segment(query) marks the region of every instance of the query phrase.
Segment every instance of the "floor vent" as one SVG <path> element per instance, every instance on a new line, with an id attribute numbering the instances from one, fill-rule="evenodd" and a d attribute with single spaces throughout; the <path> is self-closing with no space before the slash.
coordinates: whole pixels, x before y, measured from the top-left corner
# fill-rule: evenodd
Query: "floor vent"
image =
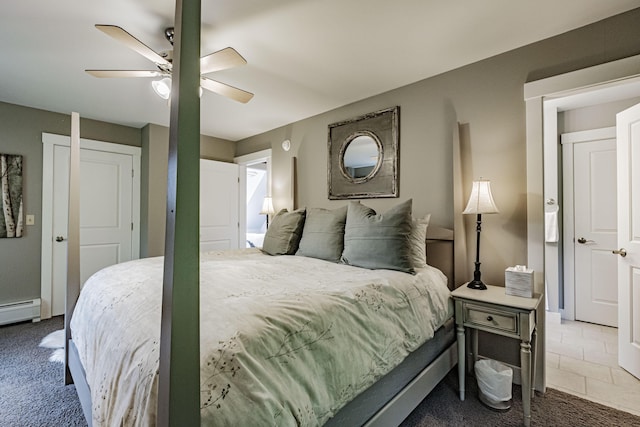
<path id="1" fill-rule="evenodd" d="M 38 298 L 33 300 L 4 304 L 0 304 L 0 325 L 2 325 L 24 321 L 31 320 L 35 322 L 40 321 L 40 310 L 41 300 Z"/>

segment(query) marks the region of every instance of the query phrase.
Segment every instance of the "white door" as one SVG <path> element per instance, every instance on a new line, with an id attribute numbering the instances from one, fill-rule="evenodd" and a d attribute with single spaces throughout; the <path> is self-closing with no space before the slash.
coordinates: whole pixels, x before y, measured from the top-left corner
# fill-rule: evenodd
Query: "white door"
<path id="1" fill-rule="evenodd" d="M 239 168 L 237 164 L 201 159 L 200 164 L 200 247 L 201 251 L 232 249 L 238 249 L 239 223 L 238 216 Z"/>
<path id="2" fill-rule="evenodd" d="M 81 153 L 80 217 L 81 261 L 81 277 L 83 281 L 95 270 L 111 263 L 115 258 L 119 262 L 139 257 L 140 179 L 140 147 L 135 147 L 80 138 Z M 43 149 L 41 273 L 41 318 L 45 319 L 63 313 L 66 287 L 66 271 L 68 200 L 68 182 L 70 137 L 66 136 L 42 133 Z M 116 255 L 112 236 L 122 239 Z M 123 214 L 116 214 L 114 209 L 121 209 Z"/>
<path id="3" fill-rule="evenodd" d="M 132 157 L 128 155 L 85 149 L 80 149 L 80 277 L 82 285 L 92 274 L 104 267 L 133 259 L 132 245 L 133 221 L 132 192 L 133 194 Z M 69 183 L 69 147 L 56 145 L 54 151 L 53 208 L 53 284 L 51 310 L 53 316 L 65 313 L 67 246 Z"/>
<path id="4" fill-rule="evenodd" d="M 619 313 L 618 346 L 619 362 L 620 366 L 640 379 L 640 103 L 618 114 L 617 119 L 618 184 L 618 250 L 622 253 L 618 257 L 618 285 L 620 306 Z"/>
<path id="5" fill-rule="evenodd" d="M 611 138 L 573 144 L 574 154 L 574 234 L 575 274 L 575 319 L 617 328 L 618 316 L 617 260 L 611 251 L 617 246 L 617 232 L 616 193 L 617 189 L 616 176 L 616 139 Z"/>

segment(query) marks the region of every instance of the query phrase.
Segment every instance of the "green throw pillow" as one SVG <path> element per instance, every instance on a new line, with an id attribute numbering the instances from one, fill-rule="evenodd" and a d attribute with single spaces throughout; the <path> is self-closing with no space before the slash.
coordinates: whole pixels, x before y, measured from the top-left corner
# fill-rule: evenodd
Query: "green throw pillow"
<path id="1" fill-rule="evenodd" d="M 333 210 L 314 208 L 308 210 L 306 216 L 301 240 L 296 255 L 311 257 L 334 262 L 340 261 L 344 245 L 344 234 L 347 211 L 347 206 Z"/>
<path id="2" fill-rule="evenodd" d="M 414 268 L 422 268 L 427 264 L 426 260 L 427 256 L 426 251 L 426 236 L 431 214 L 427 214 L 425 217 L 418 219 L 412 219 L 412 232 L 410 233 L 410 237 L 412 257 L 412 263 Z"/>
<path id="3" fill-rule="evenodd" d="M 262 251 L 271 255 L 291 255 L 296 253 L 302 232 L 305 218 L 305 208 L 288 213 L 287 209 L 283 209 L 274 217 L 265 235 Z"/>
<path id="4" fill-rule="evenodd" d="M 412 229 L 412 198 L 392 208 L 384 214 L 378 214 L 372 209 L 357 202 L 349 202 L 345 228 L 344 249 L 342 256 L 342 261 L 347 264 L 372 269 L 383 269 L 396 270 L 414 274 L 412 259 L 410 236 Z"/>

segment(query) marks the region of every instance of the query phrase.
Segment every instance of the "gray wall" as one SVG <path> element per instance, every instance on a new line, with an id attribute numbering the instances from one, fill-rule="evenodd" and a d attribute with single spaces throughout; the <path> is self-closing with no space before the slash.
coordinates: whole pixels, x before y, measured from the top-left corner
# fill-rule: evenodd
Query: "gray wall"
<path id="1" fill-rule="evenodd" d="M 327 197 L 327 124 L 395 105 L 400 105 L 400 199 L 363 200 L 365 204 L 384 211 L 403 200 L 413 197 L 415 217 L 430 211 L 434 225 L 453 226 L 452 147 L 453 130 L 457 122 L 463 123 L 461 137 L 465 200 L 470 192 L 471 181 L 481 177 L 491 180 L 494 197 L 500 214 L 483 216 L 483 226 L 481 255 L 483 279 L 488 283 L 504 285 L 504 268 L 518 264 L 526 264 L 526 168 L 524 83 L 640 53 L 640 8 L 627 13 L 424 80 L 239 142 L 236 154 L 241 155 L 267 148 L 273 148 L 273 195 L 276 210 L 291 205 L 290 156 L 298 156 L 297 178 L 299 206 L 335 208 L 346 203 L 342 201 L 330 201 Z M 475 219 L 468 216 L 464 218 L 469 261 L 475 258 Z M 293 146 L 289 152 L 284 152 L 279 144 L 289 138 Z M 472 263 L 468 262 L 469 278 L 473 269 Z"/>
<path id="2" fill-rule="evenodd" d="M 612 127 L 616 125 L 616 114 L 634 105 L 640 103 L 640 98 L 634 98 L 592 106 L 573 109 L 562 112 L 558 114 L 558 134 L 581 131 L 608 127 Z"/>
<path id="3" fill-rule="evenodd" d="M 70 115 L 56 113 L 0 102 L 0 152 L 23 155 L 23 188 L 24 214 L 35 214 L 35 226 L 26 226 L 24 236 L 20 238 L 0 239 L 0 304 L 7 303 L 40 297 L 41 245 L 42 220 L 41 216 L 42 206 L 42 132 L 69 135 L 71 124 Z M 136 146 L 140 146 L 141 134 L 139 129 L 90 120 L 81 118 L 81 137 Z"/>

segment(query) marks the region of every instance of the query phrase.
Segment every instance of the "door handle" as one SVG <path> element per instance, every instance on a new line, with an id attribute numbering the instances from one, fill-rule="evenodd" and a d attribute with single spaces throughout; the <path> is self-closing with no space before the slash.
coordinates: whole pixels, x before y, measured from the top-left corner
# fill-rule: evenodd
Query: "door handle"
<path id="1" fill-rule="evenodd" d="M 597 243 L 593 240 L 588 240 L 583 237 L 581 237 L 577 239 L 577 242 L 581 244 L 592 243 Z"/>
<path id="2" fill-rule="evenodd" d="M 56 236 L 55 241 L 57 242 L 61 242 L 65 240 L 67 240 L 62 236 Z"/>
<path id="3" fill-rule="evenodd" d="M 612 253 L 615 254 L 620 255 L 622 257 L 626 257 L 627 253 L 625 249 L 623 248 L 622 248 L 618 250 L 612 250 Z"/>

